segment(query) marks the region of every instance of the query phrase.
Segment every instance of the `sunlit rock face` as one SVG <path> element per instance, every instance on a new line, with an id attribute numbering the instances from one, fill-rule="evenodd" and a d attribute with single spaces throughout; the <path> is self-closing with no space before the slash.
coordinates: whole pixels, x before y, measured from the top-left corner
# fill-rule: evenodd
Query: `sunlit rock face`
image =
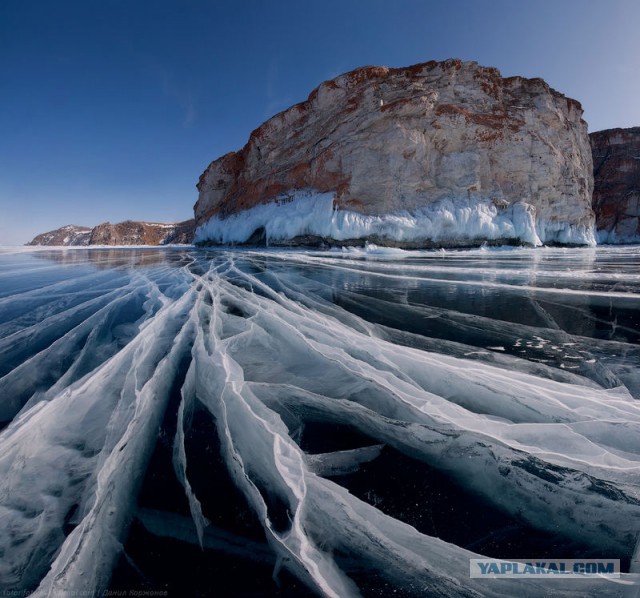
<path id="1" fill-rule="evenodd" d="M 195 206 L 197 241 L 246 242 L 257 232 L 272 242 L 308 235 L 343 241 L 356 238 L 406 246 L 428 246 L 430 242 L 465 245 L 485 241 L 511 239 L 535 245 L 550 242 L 592 244 L 594 220 L 591 204 L 593 182 L 591 150 L 580 104 L 553 90 L 542 79 L 503 78 L 498 70 L 458 60 L 422 63 L 408 68 L 363 67 L 321 84 L 306 100 L 275 116 L 253 132 L 244 148 L 213 161 L 198 181 L 199 198 Z M 275 208 L 256 219 L 254 231 L 228 218 L 267 204 Z M 388 219 L 398 216 L 414 218 L 400 225 Z M 310 220 L 304 215 L 315 209 L 320 213 Z M 331 197 L 329 209 L 316 205 Z M 274 224 L 277 219 L 287 222 L 285 227 Z"/>
<path id="2" fill-rule="evenodd" d="M 122 245 L 146 245 L 189 244 L 193 242 L 194 230 L 194 220 L 188 220 L 183 222 L 173 223 L 157 223 L 130 221 L 126 221 L 115 224 L 108 222 L 100 224 L 93 228 L 70 225 L 36 236 L 28 245 L 62 246 L 109 245 L 117 246 Z"/>
<path id="3" fill-rule="evenodd" d="M 590 134 L 593 155 L 595 184 L 593 198 L 593 208 L 596 215 L 599 241 L 605 243 L 640 243 L 640 127 L 624 129 L 619 128 L 601 131 Z"/>
<path id="4" fill-rule="evenodd" d="M 97 226 L 92 230 L 90 244 L 95 245 L 159 245 L 175 243 L 191 243 L 193 238 L 193 220 L 170 224 L 127 221 L 116 224 L 104 223 Z"/>

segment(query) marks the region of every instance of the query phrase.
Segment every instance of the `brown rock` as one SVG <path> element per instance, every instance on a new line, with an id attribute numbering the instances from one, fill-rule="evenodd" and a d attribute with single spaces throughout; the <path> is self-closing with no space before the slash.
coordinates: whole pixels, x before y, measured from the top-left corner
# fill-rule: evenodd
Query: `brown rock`
<path id="1" fill-rule="evenodd" d="M 595 132 L 590 134 L 594 166 L 594 181 L 593 208 L 595 213 L 599 242 L 606 243 L 640 243 L 640 127 L 625 129 L 618 128 Z"/>
<path id="2" fill-rule="evenodd" d="M 185 222 L 167 224 L 130 221 L 113 224 L 107 222 L 94 227 L 91 234 L 90 245 L 147 245 L 152 246 L 176 243 L 192 243 L 194 222 L 190 220 Z"/>

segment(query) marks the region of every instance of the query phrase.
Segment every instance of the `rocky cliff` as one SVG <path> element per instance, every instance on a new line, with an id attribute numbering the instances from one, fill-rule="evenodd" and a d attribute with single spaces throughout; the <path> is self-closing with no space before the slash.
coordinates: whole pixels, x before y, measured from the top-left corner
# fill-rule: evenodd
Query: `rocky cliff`
<path id="1" fill-rule="evenodd" d="M 594 179 L 593 208 L 596 215 L 598 240 L 602 243 L 640 243 L 640 127 L 625 129 L 619 128 L 601 131 L 590 134 L 594 166 Z"/>
<path id="2" fill-rule="evenodd" d="M 553 90 L 542 79 L 503 78 L 496 69 L 452 59 L 404 68 L 364 67 L 321 84 L 306 100 L 275 116 L 253 132 L 245 146 L 212 162 L 198 181 L 199 198 L 195 206 L 196 241 L 212 243 L 309 241 L 348 242 L 365 239 L 401 246 L 471 245 L 486 241 L 519 241 L 535 245 L 543 243 L 594 244 L 594 218 L 591 206 L 593 180 L 591 151 L 580 104 Z"/>
<path id="3" fill-rule="evenodd" d="M 128 221 L 115 224 L 107 223 L 100 224 L 93 228 L 79 227 L 71 225 L 36 236 L 28 245 L 55 245 L 64 246 L 109 245 L 146 245 L 189 244 L 193 242 L 195 225 L 194 220 L 188 220 L 177 223 L 155 223 Z"/>
<path id="4" fill-rule="evenodd" d="M 194 220 L 184 221 L 185 222 L 167 224 L 129 221 L 113 224 L 107 222 L 94 227 L 91 233 L 90 245 L 160 245 L 178 243 L 190 243 L 193 239 Z"/>

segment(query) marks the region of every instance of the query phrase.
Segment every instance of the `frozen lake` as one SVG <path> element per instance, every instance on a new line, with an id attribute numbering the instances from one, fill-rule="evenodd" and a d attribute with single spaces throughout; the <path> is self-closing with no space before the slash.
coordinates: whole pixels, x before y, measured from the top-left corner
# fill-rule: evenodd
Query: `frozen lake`
<path id="1" fill-rule="evenodd" d="M 0 248 L 0 590 L 36 591 L 36 595 L 102 595 L 103 590 L 155 590 L 174 596 L 543 596 L 551 590 L 569 595 L 636 596 L 640 577 L 636 550 L 640 519 L 640 247 L 581 249 L 500 249 L 416 253 L 373 247 L 330 252 L 160 249 L 88 249 Z M 502 559 L 621 558 L 623 579 L 486 580 L 469 578 L 469 559 L 480 555 Z"/>

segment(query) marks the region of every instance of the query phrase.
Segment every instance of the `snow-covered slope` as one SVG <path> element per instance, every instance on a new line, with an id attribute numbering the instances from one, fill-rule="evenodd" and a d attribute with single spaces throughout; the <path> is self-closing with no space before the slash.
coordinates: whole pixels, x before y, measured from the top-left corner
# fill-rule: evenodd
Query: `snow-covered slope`
<path id="1" fill-rule="evenodd" d="M 37 235 L 34 239 L 26 245 L 72 246 L 84 246 L 89 245 L 92 229 L 87 227 L 72 225 L 67 225 L 58 229 Z"/>

